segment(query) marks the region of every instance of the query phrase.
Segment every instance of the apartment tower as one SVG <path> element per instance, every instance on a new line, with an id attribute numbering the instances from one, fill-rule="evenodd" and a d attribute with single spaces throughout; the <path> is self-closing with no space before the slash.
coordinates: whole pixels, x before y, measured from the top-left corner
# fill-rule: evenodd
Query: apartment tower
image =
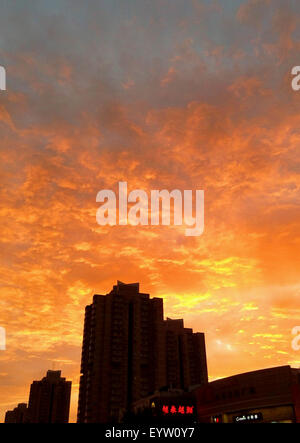
<path id="1" fill-rule="evenodd" d="M 163 300 L 159 298 L 150 298 L 149 294 L 141 293 L 139 289 L 139 283 L 127 284 L 118 281 L 108 295 L 94 295 L 92 304 L 86 307 L 83 340 L 80 386 L 77 422 L 82 423 L 102 423 L 119 421 L 125 412 L 130 410 L 133 403 L 166 386 L 171 386 L 184 388 L 207 381 L 207 375 L 204 334 L 193 334 L 192 330 L 183 328 L 183 320 L 163 320 Z"/>
<path id="2" fill-rule="evenodd" d="M 68 423 L 69 416 L 71 389 L 71 381 L 66 381 L 66 379 L 61 377 L 61 371 L 54 371 L 48 370 L 46 377 L 39 381 L 34 381 L 31 385 L 27 415 L 29 423 L 41 423 L 45 424 L 52 423 Z"/>

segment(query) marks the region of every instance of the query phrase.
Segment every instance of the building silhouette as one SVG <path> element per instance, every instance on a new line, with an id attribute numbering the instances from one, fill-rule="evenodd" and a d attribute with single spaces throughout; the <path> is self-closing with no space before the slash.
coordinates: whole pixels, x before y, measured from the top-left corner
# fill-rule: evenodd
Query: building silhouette
<path id="1" fill-rule="evenodd" d="M 204 333 L 193 333 L 193 329 L 185 328 L 183 319 L 173 320 L 168 318 L 164 323 L 165 327 L 167 373 L 167 385 L 173 388 L 187 389 L 194 385 L 203 384 L 207 382 L 208 378 L 206 357 L 205 338 Z"/>
<path id="2" fill-rule="evenodd" d="M 10 411 L 7 411 L 5 417 L 5 423 L 14 424 L 19 424 L 26 423 L 27 421 L 27 417 L 28 413 L 27 404 L 25 403 L 19 403 L 17 407 Z"/>
<path id="3" fill-rule="evenodd" d="M 149 294 L 139 293 L 139 283 L 129 284 L 118 282 L 108 295 L 94 295 L 93 303 L 86 307 L 84 327 L 78 412 L 77 422 L 82 423 L 95 423 L 119 421 L 135 402 L 166 386 L 185 389 L 191 384 L 195 385 L 207 382 L 207 371 L 204 334 L 193 334 L 192 330 L 184 328 L 183 320 L 163 320 L 163 300 L 159 298 L 150 298 Z"/>
<path id="4" fill-rule="evenodd" d="M 31 385 L 28 408 L 28 423 L 68 423 L 69 417 L 71 386 L 71 382 L 61 377 L 61 371 L 54 371 L 48 370 L 46 377 L 39 381 L 34 381 Z"/>

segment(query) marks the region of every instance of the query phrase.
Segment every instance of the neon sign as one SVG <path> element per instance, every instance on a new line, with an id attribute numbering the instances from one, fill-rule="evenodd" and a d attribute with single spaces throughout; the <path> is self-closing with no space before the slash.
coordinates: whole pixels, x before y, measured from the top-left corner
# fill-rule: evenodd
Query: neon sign
<path id="1" fill-rule="evenodd" d="M 166 415 L 171 415 L 177 414 L 186 415 L 190 415 L 194 413 L 194 406 L 179 406 L 177 407 L 173 405 L 171 406 L 167 405 L 163 405 L 162 408 L 162 412 Z"/>

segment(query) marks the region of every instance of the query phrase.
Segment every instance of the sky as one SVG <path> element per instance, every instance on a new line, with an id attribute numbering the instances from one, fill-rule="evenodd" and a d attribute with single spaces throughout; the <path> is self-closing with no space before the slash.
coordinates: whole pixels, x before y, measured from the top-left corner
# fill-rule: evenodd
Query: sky
<path id="1" fill-rule="evenodd" d="M 6 67 L 7 91 L 0 91 L 0 326 L 7 330 L 7 350 L 0 352 L 0 422 L 6 410 L 27 401 L 31 382 L 44 376 L 48 369 L 61 369 L 64 376 L 73 382 L 71 421 L 76 417 L 84 307 L 91 302 L 93 293 L 107 294 L 117 280 L 140 283 L 142 291 L 164 299 L 165 317 L 184 318 L 186 326 L 206 334 L 209 376 L 211 380 L 247 371 L 281 365 L 300 366 L 300 352 L 292 349 L 292 329 L 300 324 L 300 228 L 299 224 L 300 184 L 300 93 L 291 89 L 291 68 L 300 64 L 300 3 L 296 0 L 88 0 L 84 2 L 77 0 L 2 0 L 0 10 L 0 65 Z M 129 190 L 200 189 L 205 191 L 205 231 L 201 237 L 186 237 L 181 226 L 99 226 L 96 221 L 96 194 L 103 189 L 117 190 L 119 181 L 127 181 Z"/>

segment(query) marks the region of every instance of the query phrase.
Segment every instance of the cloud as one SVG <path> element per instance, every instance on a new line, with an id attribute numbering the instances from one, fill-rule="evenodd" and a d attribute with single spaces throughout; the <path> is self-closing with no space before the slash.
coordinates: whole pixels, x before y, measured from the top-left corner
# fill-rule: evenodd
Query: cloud
<path id="1" fill-rule="evenodd" d="M 1 243 L 0 276 L 0 325 L 7 329 L 8 349 L 1 353 L 0 400 L 2 411 L 27 398 L 30 381 L 41 378 L 54 361 L 76 385 L 71 414 L 74 420 L 84 309 L 95 292 L 107 293 L 116 279 L 141 282 L 142 290 L 165 299 L 165 315 L 184 318 L 187 326 L 206 333 L 210 377 L 215 378 L 247 370 L 299 361 L 290 345 L 292 328 L 297 323 L 299 290 L 299 127 L 298 96 L 290 88 L 290 68 L 294 65 L 298 48 L 296 24 L 299 20 L 299 7 L 291 2 L 283 15 L 280 0 L 269 8 L 267 1 L 240 2 L 237 9 L 228 2 L 222 8 L 219 2 L 191 2 L 190 6 L 176 0 L 169 9 L 163 1 L 114 8 L 106 2 L 89 1 L 89 8 L 83 8 L 81 2 L 32 2 L 36 7 L 30 15 L 22 4 L 6 5 L 0 18 L 3 43 L 1 54 L 8 73 L 8 92 L 0 97 L 1 162 L 0 213 Z M 96 222 L 96 194 L 101 189 L 117 189 L 118 181 L 127 181 L 130 189 L 205 189 L 205 234 L 199 238 L 186 238 L 181 227 L 99 227 Z"/>

